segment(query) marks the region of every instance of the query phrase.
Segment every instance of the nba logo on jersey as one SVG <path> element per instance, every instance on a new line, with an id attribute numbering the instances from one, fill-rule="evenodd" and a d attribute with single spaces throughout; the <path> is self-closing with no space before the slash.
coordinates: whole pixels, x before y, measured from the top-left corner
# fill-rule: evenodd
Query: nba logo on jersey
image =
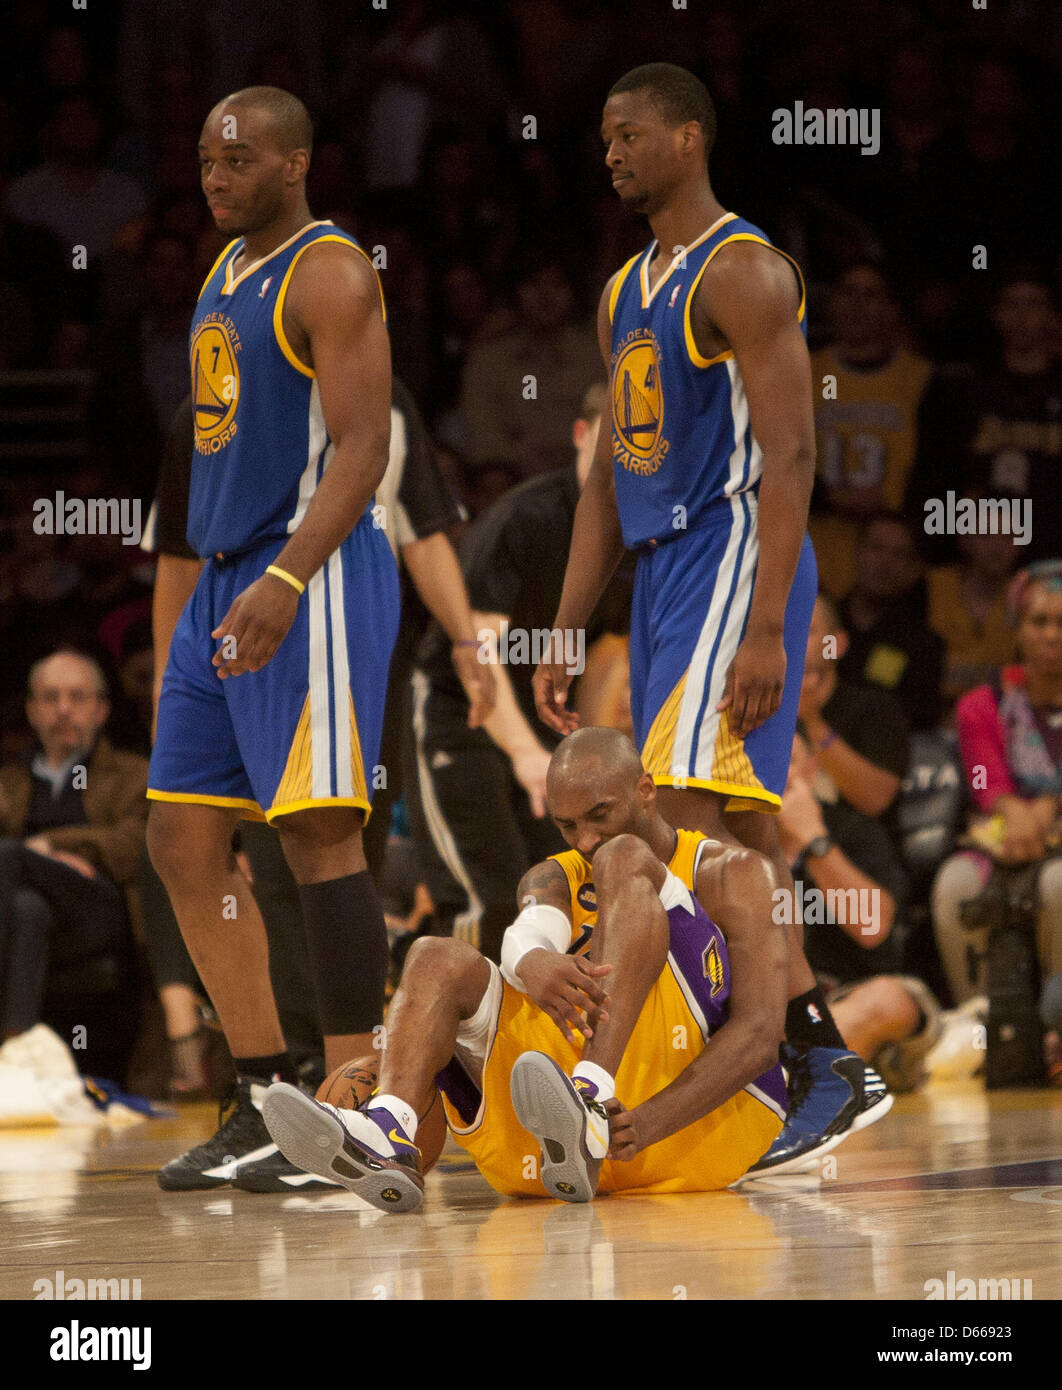
<path id="1" fill-rule="evenodd" d="M 259 294 L 259 299 L 264 299 L 269 287 L 272 283 L 274 277 L 270 276 L 262 283 Z"/>
<path id="2" fill-rule="evenodd" d="M 680 281 L 673 289 L 668 302 L 668 307 L 673 308 L 677 300 L 679 294 L 682 288 L 682 285 Z"/>

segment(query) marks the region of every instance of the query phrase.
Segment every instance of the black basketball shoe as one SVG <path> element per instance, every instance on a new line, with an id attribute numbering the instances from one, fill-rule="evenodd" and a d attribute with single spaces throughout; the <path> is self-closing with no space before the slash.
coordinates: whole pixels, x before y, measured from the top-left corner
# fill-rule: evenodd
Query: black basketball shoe
<path id="1" fill-rule="evenodd" d="M 339 1182 L 325 1176 L 307 1172 L 294 1165 L 277 1149 L 273 1154 L 265 1158 L 240 1164 L 231 1183 L 232 1187 L 241 1191 L 260 1193 L 306 1193 L 341 1190 Z"/>
<path id="2" fill-rule="evenodd" d="M 261 1116 L 261 1102 L 268 1085 L 239 1077 L 232 1090 L 219 1109 L 219 1128 L 212 1138 L 169 1162 L 157 1174 L 158 1184 L 166 1191 L 210 1190 L 231 1183 L 239 1165 L 266 1159 L 278 1153 Z"/>

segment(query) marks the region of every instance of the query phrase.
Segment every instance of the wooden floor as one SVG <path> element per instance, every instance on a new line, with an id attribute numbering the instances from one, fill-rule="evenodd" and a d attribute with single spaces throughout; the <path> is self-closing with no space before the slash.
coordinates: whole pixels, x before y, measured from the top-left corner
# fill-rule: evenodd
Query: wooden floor
<path id="1" fill-rule="evenodd" d="M 685 1196 L 606 1198 L 583 1207 L 499 1199 L 455 1149 L 449 1150 L 429 1180 L 423 1212 L 402 1218 L 379 1214 L 348 1193 L 274 1197 L 223 1190 L 206 1194 L 167 1194 L 154 1183 L 156 1167 L 214 1130 L 216 1112 L 205 1106 L 187 1107 L 177 1120 L 147 1120 L 117 1131 L 70 1129 L 0 1130 L 0 1298 L 32 1299 L 39 1279 L 140 1279 L 142 1299 L 748 1299 L 924 1299 L 930 1279 L 1030 1279 L 1033 1300 L 1062 1298 L 1062 1091 L 984 1093 L 977 1083 L 935 1084 L 918 1096 L 900 1099 L 885 1120 L 850 1139 L 823 1161 L 824 1176 L 760 1182 L 737 1191 Z"/>

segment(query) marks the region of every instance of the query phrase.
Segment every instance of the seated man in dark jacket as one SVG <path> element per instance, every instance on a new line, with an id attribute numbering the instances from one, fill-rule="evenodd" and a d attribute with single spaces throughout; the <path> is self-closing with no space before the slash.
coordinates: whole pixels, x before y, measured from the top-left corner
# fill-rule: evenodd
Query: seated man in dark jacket
<path id="1" fill-rule="evenodd" d="M 110 712 L 103 672 L 89 657 L 63 650 L 36 663 L 30 670 L 26 712 L 40 742 L 24 761 L 0 767 L 0 894 L 0 1033 L 8 1038 L 39 1022 L 49 963 L 75 964 L 113 950 L 129 932 L 126 892 L 132 883 L 146 823 L 147 760 L 112 748 L 100 734 Z"/>

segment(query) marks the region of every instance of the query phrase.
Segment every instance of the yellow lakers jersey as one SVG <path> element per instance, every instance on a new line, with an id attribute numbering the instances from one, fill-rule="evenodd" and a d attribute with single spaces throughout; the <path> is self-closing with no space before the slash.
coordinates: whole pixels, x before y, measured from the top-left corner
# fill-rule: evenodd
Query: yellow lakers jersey
<path id="1" fill-rule="evenodd" d="M 571 898 L 572 931 L 568 954 L 585 954 L 589 947 L 597 917 L 596 895 L 592 878 L 592 864 L 577 851 L 571 850 L 550 857 L 562 868 L 568 881 Z M 700 832 L 679 829 L 676 849 L 667 867 L 691 892 L 695 891 L 694 881 L 698 860 L 699 846 L 708 838 Z"/>
<path id="2" fill-rule="evenodd" d="M 448 1125 L 457 1143 L 471 1155 L 484 1178 L 500 1193 L 525 1196 L 546 1196 L 539 1174 L 539 1154 L 512 1108 L 509 1080 L 514 1061 L 525 1051 L 540 1051 L 553 1058 L 569 1075 L 579 1060 L 583 1039 L 573 1046 L 550 1017 L 527 996 L 505 982 L 491 1030 L 480 1077 L 471 1078 L 479 1104 L 465 1114 L 445 1090 L 443 1096 Z M 604 1161 L 598 1191 L 654 1192 L 705 1191 L 728 1186 L 767 1150 L 782 1125 L 784 1086 L 779 1067 L 775 1076 L 746 1087 L 700 1120 L 642 1151 L 631 1162 Z M 646 999 L 616 1074 L 616 1094 L 632 1109 L 674 1082 L 705 1047 L 710 1034 L 726 1015 L 714 1001 L 727 979 L 720 929 L 701 913 L 706 941 L 715 944 L 715 951 L 696 949 L 696 973 L 703 974 L 702 1006 L 681 964 L 674 935 L 668 962 Z M 574 850 L 553 857 L 566 874 L 571 897 L 572 923 L 569 953 L 582 954 L 588 949 L 598 916 L 591 864 Z M 682 829 L 668 868 L 692 893 L 700 846 L 707 836 Z"/>
<path id="3" fill-rule="evenodd" d="M 852 516 L 878 508 L 900 509 L 914 461 L 917 439 L 917 411 L 932 371 L 930 362 L 906 350 L 899 350 L 884 368 L 862 372 L 843 365 L 832 346 L 811 354 L 816 403 L 815 417 L 818 478 L 827 490 L 829 514 L 813 514 L 808 523 L 819 564 L 821 588 L 838 599 L 848 592 L 854 580 L 854 563 L 857 525 Z"/>

